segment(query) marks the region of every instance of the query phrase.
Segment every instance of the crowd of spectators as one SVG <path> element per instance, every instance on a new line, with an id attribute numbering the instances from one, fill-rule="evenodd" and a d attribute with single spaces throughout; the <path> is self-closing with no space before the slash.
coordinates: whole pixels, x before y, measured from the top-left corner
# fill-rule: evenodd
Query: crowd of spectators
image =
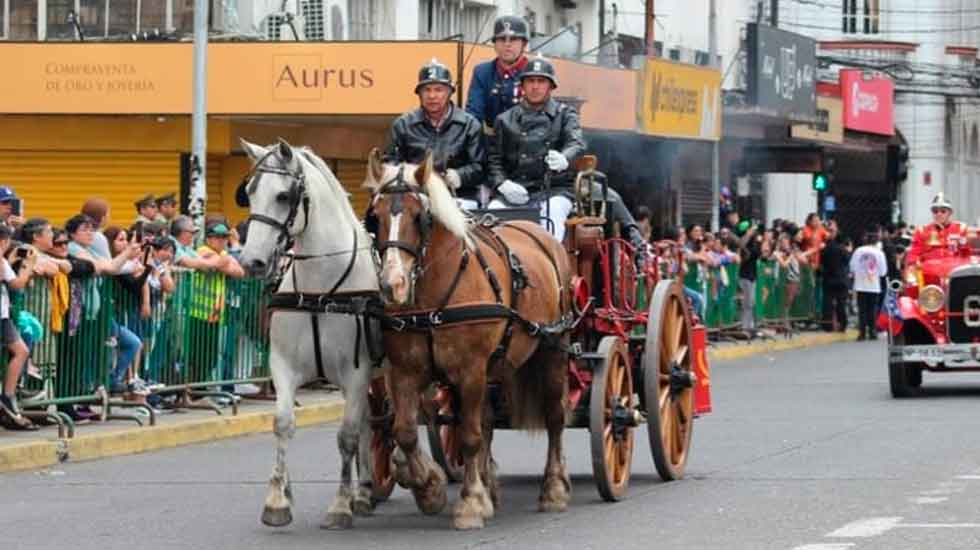
<path id="1" fill-rule="evenodd" d="M 245 275 L 236 258 L 241 246 L 236 229 L 222 216 L 207 216 L 204 241 L 194 243 L 198 229 L 189 217 L 179 215 L 174 193 L 144 197 L 135 202 L 136 220 L 131 226 L 110 225 L 110 204 L 102 198 L 91 198 L 81 205 L 80 211 L 57 228 L 48 219 L 27 216 L 19 209 L 21 202 L 12 188 L 0 186 L 0 338 L 6 350 L 7 361 L 0 399 L 0 425 L 12 430 L 32 430 L 38 427 L 22 413 L 16 393 L 27 373 L 33 344 L 32 320 L 11 318 L 12 294 L 23 291 L 33 278 L 45 279 L 51 290 L 51 331 L 68 337 L 86 329 L 98 319 L 103 302 L 99 293 L 108 287 L 98 284 L 98 277 L 114 277 L 117 296 L 116 314 L 111 317 L 112 361 L 108 376 L 109 394 L 130 398 L 148 393 L 161 366 L 162 358 L 144 346 L 161 327 L 151 319 L 151 311 L 176 289 L 175 267 L 202 274 L 186 280 L 195 281 L 215 277 L 241 278 Z M 81 423 L 95 416 L 86 406 L 61 406 L 61 410 Z M 213 320 L 215 312 L 208 312 L 203 321 Z M 139 363 L 146 356 L 147 366 Z"/>
<path id="2" fill-rule="evenodd" d="M 756 299 L 760 265 L 775 265 L 775 276 L 784 277 L 782 323 L 778 329 L 791 333 L 794 328 L 790 320 L 790 310 L 801 289 L 801 266 L 807 266 L 815 273 L 818 321 L 823 330 L 843 332 L 847 329 L 849 313 L 857 312 L 858 340 L 877 339 L 876 321 L 887 290 L 887 280 L 898 278 L 911 231 L 904 223 L 872 226 L 867 229 L 857 244 L 842 234 L 835 219 L 823 221 L 817 213 L 809 214 L 802 225 L 786 220 L 776 219 L 769 225 L 753 220 L 742 220 L 737 212 L 731 210 L 725 214 L 719 231 L 712 233 L 699 224 L 665 228 L 662 240 L 655 242 L 660 258 L 679 258 L 683 261 L 666 261 L 662 267 L 664 275 L 696 282 L 685 286 L 685 292 L 695 312 L 703 318 L 707 302 L 706 292 L 718 297 L 722 287 L 735 285 L 740 306 L 739 325 L 746 338 L 763 336 L 756 314 Z M 642 206 L 636 210 L 636 218 L 650 240 L 650 212 Z M 738 281 L 730 280 L 726 269 L 716 269 L 730 264 L 737 265 Z M 709 283 L 707 275 L 712 269 L 719 275 Z"/>

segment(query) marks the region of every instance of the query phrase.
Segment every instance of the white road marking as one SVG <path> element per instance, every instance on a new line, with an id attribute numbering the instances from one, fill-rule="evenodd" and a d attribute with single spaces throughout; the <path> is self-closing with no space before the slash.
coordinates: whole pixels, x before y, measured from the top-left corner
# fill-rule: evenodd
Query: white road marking
<path id="1" fill-rule="evenodd" d="M 915 497 L 910 500 L 916 504 L 935 504 L 947 501 L 950 497 L 932 497 L 927 496 L 923 497 Z"/>
<path id="2" fill-rule="evenodd" d="M 919 494 L 926 495 L 949 495 L 964 492 L 965 489 L 961 487 L 947 487 L 933 490 L 929 490 L 923 491 Z"/>
<path id="3" fill-rule="evenodd" d="M 791 550 L 846 550 L 855 546 L 855 543 L 819 543 L 817 544 L 809 544 L 795 547 Z"/>
<path id="4" fill-rule="evenodd" d="M 902 519 L 901 517 L 878 517 L 860 520 L 848 524 L 826 535 L 828 537 L 851 538 L 861 538 L 877 536 L 882 534 L 896 527 Z"/>
<path id="5" fill-rule="evenodd" d="M 961 475 L 956 477 L 956 479 L 965 480 L 980 480 L 980 475 Z"/>
<path id="6" fill-rule="evenodd" d="M 912 529 L 980 529 L 980 523 L 904 523 L 896 527 Z"/>

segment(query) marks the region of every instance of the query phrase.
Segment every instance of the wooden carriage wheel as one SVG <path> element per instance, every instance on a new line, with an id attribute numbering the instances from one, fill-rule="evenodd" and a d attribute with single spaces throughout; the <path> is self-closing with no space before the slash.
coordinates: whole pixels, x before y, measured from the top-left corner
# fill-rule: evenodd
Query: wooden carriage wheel
<path id="1" fill-rule="evenodd" d="M 396 445 L 392 431 L 393 425 L 393 414 L 386 384 L 386 377 L 380 377 L 373 380 L 369 388 L 370 425 L 372 429 L 371 448 L 373 460 L 373 493 L 372 498 L 377 502 L 385 501 L 392 493 L 395 483 L 391 461 L 392 455 Z"/>
<path id="2" fill-rule="evenodd" d="M 447 388 L 439 387 L 436 391 L 433 400 L 435 404 L 436 416 L 450 421 L 444 424 L 437 423 L 435 418 L 429 420 L 427 424 L 427 432 L 430 449 L 433 458 L 443 469 L 449 481 L 454 482 L 462 482 L 464 470 L 464 464 L 460 448 L 459 427 L 456 418 L 457 412 L 453 406 L 452 392 Z"/>
<path id="3" fill-rule="evenodd" d="M 634 431 L 631 423 L 633 382 L 627 346 L 619 336 L 605 336 L 600 342 L 597 352 L 599 358 L 593 370 L 589 405 L 590 409 L 589 421 L 593 472 L 600 496 L 606 501 L 617 501 L 625 495 L 629 483 L 634 444 Z"/>
<path id="4" fill-rule="evenodd" d="M 645 349 L 643 360 L 644 402 L 647 414 L 649 442 L 657 471 L 664 482 L 682 478 L 686 466 L 693 428 L 694 410 L 694 379 L 690 349 L 691 325 L 690 315 L 680 283 L 670 280 L 657 283 L 650 304 Z"/>

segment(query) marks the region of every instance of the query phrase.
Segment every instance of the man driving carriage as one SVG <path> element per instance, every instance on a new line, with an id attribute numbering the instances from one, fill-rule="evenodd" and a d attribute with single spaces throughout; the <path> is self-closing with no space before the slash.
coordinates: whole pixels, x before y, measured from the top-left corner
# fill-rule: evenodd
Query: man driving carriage
<path id="1" fill-rule="evenodd" d="M 420 68 L 416 92 L 420 101 L 420 107 L 401 115 L 393 124 L 388 145 L 383 156 L 385 162 L 420 164 L 431 149 L 438 170 L 446 181 L 454 190 L 463 208 L 470 209 L 476 208 L 478 189 L 483 180 L 483 165 L 485 156 L 481 132 L 481 123 L 473 116 L 453 104 L 451 96 L 455 89 L 449 68 L 435 59 Z"/>
<path id="2" fill-rule="evenodd" d="M 539 56 L 530 62 L 519 78 L 523 98 L 517 105 L 497 117 L 489 144 L 488 159 L 489 184 L 495 190 L 495 198 L 488 204 L 491 209 L 526 205 L 533 198 L 541 204 L 541 215 L 548 218 L 553 233 L 559 241 L 563 240 L 566 220 L 573 209 L 572 188 L 575 178 L 573 163 L 585 152 L 586 146 L 577 113 L 574 109 L 552 98 L 552 92 L 558 85 L 555 69 L 551 62 Z M 609 187 L 608 197 L 612 219 L 618 223 L 642 256 L 647 246 L 634 219 L 617 193 Z M 593 196 L 601 195 L 601 190 L 593 188 Z M 545 180 L 550 180 L 550 189 L 546 189 Z"/>

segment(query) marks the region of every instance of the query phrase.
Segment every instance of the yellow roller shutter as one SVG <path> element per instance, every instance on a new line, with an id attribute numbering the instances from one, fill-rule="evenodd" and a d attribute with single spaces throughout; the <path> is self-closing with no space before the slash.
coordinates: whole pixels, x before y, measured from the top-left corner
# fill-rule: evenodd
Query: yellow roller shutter
<path id="1" fill-rule="evenodd" d="M 223 191 L 222 163 L 224 156 L 209 155 L 206 170 L 207 213 L 212 214 L 223 214 L 227 216 L 229 214 L 224 210 Z"/>
<path id="2" fill-rule="evenodd" d="M 106 198 L 111 204 L 109 223 L 128 226 L 136 217 L 134 201 L 150 192 L 156 195 L 179 191 L 180 171 L 180 159 L 177 153 L 109 152 L 46 152 L 0 151 L 0 182 L 10 186 L 24 199 L 26 217 L 47 217 L 55 226 L 62 226 L 69 217 L 78 213 L 84 201 L 92 197 Z"/>
<path id="3" fill-rule="evenodd" d="M 359 218 L 363 217 L 370 202 L 370 192 L 362 188 L 366 173 L 367 167 L 367 161 L 338 160 L 330 163 L 332 168 L 336 167 L 335 169 L 337 177 L 351 195 L 351 200 L 355 213 Z"/>

